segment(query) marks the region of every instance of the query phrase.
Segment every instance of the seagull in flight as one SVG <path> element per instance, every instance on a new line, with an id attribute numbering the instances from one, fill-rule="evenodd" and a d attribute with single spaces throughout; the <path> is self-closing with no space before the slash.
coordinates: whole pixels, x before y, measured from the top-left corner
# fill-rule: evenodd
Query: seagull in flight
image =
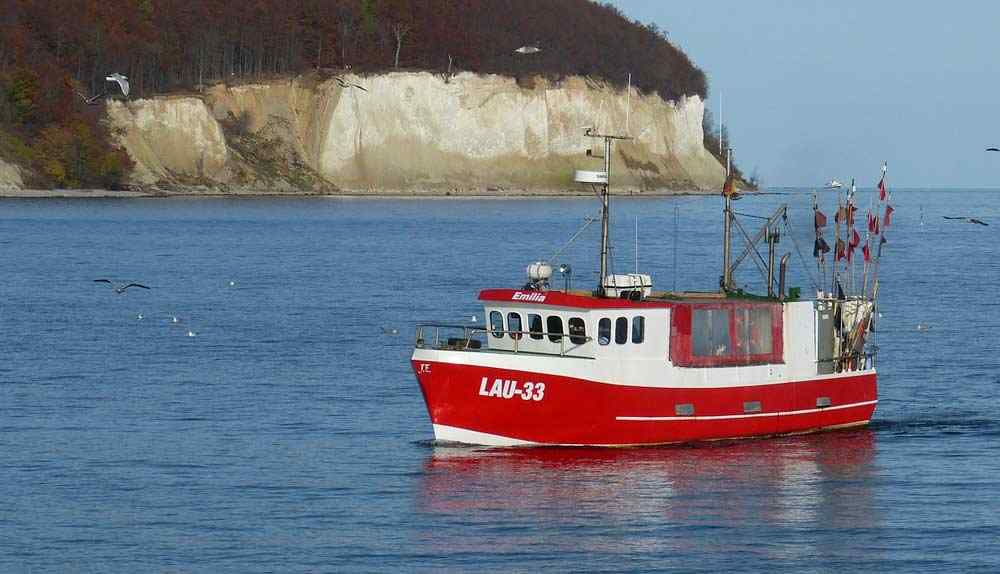
<path id="1" fill-rule="evenodd" d="M 969 223 L 976 224 L 984 226 L 988 226 L 989 224 L 979 219 L 970 217 L 950 216 L 943 216 L 944 219 L 953 220 L 961 220 L 965 221 Z"/>
<path id="2" fill-rule="evenodd" d="M 843 184 L 837 180 L 836 179 L 832 179 L 831 181 L 827 183 L 826 187 L 830 189 L 838 189 L 843 187 Z"/>
<path id="3" fill-rule="evenodd" d="M 343 78 L 339 76 L 335 76 L 334 78 L 339 85 L 343 88 L 357 88 L 363 91 L 367 92 L 368 90 L 359 84 L 353 83 L 347 81 Z"/>
<path id="4" fill-rule="evenodd" d="M 536 45 L 526 45 L 518 48 L 513 51 L 516 53 L 525 55 L 538 53 L 542 51 L 540 47 Z"/>
<path id="5" fill-rule="evenodd" d="M 988 147 L 990 148 L 986 148 L 986 151 L 991 152 L 1000 152 L 1000 148 L 992 147 Z"/>
<path id="6" fill-rule="evenodd" d="M 116 82 L 120 88 L 124 96 L 128 98 L 130 90 L 129 82 L 127 77 L 119 73 L 114 73 L 106 77 L 106 82 Z"/>
<path id="7" fill-rule="evenodd" d="M 144 285 L 137 283 L 132 283 L 115 285 L 111 280 L 103 278 L 99 279 L 95 279 L 94 282 L 97 283 L 106 283 L 113 286 L 115 293 L 119 294 L 123 294 L 128 288 L 135 287 L 148 290 L 151 289 Z"/>

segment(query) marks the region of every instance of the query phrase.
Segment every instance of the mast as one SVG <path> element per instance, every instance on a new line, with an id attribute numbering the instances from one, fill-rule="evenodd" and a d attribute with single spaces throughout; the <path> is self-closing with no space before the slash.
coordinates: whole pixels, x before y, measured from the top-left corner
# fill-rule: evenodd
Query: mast
<path id="1" fill-rule="evenodd" d="M 731 263 L 732 207 L 732 199 L 733 183 L 731 180 L 731 161 L 732 149 L 727 149 L 726 179 L 724 185 L 723 194 L 725 199 L 724 212 L 724 233 L 723 274 L 721 280 L 721 289 L 724 293 L 730 291 L 733 285 Z"/>
<path id="2" fill-rule="evenodd" d="M 597 293 L 602 296 L 606 295 L 605 280 L 609 271 L 609 231 L 610 209 L 610 189 L 612 146 L 613 140 L 631 140 L 631 136 L 623 136 L 595 133 L 591 127 L 585 131 L 585 137 L 600 138 L 604 140 L 604 174 L 595 174 L 602 176 L 599 180 L 587 179 L 591 183 L 601 182 L 600 197 L 602 206 L 601 217 L 600 275 Z M 587 155 L 592 157 L 592 152 L 588 150 Z"/>
<path id="3" fill-rule="evenodd" d="M 606 180 L 603 186 L 602 196 L 601 237 L 600 269 L 599 284 L 598 291 L 602 296 L 605 292 L 604 284 L 608 269 L 610 198 L 611 156 L 611 136 L 604 136 L 604 154 L 605 172 Z"/>

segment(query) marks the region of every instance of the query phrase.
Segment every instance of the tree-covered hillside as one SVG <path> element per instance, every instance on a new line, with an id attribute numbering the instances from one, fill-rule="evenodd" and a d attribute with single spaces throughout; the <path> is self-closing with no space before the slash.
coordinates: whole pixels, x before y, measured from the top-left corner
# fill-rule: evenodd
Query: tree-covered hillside
<path id="1" fill-rule="evenodd" d="M 110 145 L 111 137 L 101 123 L 100 104 L 90 106 L 84 99 L 116 88 L 104 78 L 115 71 L 130 77 L 133 98 L 200 87 L 211 83 L 261 79 L 319 69 L 372 73 L 397 68 L 498 73 L 517 77 L 587 75 L 622 85 L 630 72 L 635 87 L 671 99 L 690 94 L 706 95 L 706 76 L 655 27 L 630 21 L 613 7 L 581 0 L 0 0 L 0 156 L 33 166 L 51 186 L 116 186 L 128 168 L 128 158 Z"/>

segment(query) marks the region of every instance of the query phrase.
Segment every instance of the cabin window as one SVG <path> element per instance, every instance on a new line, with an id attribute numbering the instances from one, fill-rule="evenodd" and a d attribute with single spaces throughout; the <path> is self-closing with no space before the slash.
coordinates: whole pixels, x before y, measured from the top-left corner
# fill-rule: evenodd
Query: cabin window
<path id="1" fill-rule="evenodd" d="M 736 309 L 736 321 L 738 334 L 737 347 L 742 355 L 756 355 L 769 354 L 773 351 L 772 330 L 772 316 L 771 309 L 766 307 L 758 307 L 747 309 Z"/>
<path id="2" fill-rule="evenodd" d="M 537 314 L 529 314 L 528 318 L 530 337 L 535 340 L 542 340 L 544 331 L 542 317 Z"/>
<path id="3" fill-rule="evenodd" d="M 628 319 L 624 317 L 620 317 L 616 319 L 615 328 L 615 340 L 616 344 L 625 344 L 628 339 Z"/>
<path id="4" fill-rule="evenodd" d="M 729 313 L 727 309 L 696 309 L 693 314 L 691 328 L 692 354 L 699 357 L 722 357 L 730 354 Z"/>
<path id="5" fill-rule="evenodd" d="M 777 303 L 731 301 L 727 302 L 683 304 L 675 306 L 671 312 L 670 344 L 669 357 L 675 365 L 690 367 L 715 367 L 745 365 L 778 364 L 783 363 L 783 307 Z"/>
<path id="6" fill-rule="evenodd" d="M 632 331 L 631 342 L 634 344 L 641 344 L 644 340 L 644 316 L 637 316 L 632 319 Z"/>
<path id="7" fill-rule="evenodd" d="M 563 325 L 561 317 L 557 316 L 549 316 L 547 319 L 547 330 L 549 334 L 548 336 L 550 341 L 556 343 L 561 342 L 563 330 Z"/>
<path id="8" fill-rule="evenodd" d="M 568 330 L 571 343 L 575 345 L 581 345 L 587 343 L 585 323 L 582 318 L 574 317 L 568 320 Z"/>
<path id="9" fill-rule="evenodd" d="M 502 338 L 504 327 L 502 314 L 498 311 L 492 311 L 490 314 L 490 325 L 493 336 L 497 338 Z"/>
<path id="10" fill-rule="evenodd" d="M 598 331 L 598 341 L 600 345 L 608 345 L 611 340 L 611 318 L 603 318 L 599 320 Z"/>
<path id="11" fill-rule="evenodd" d="M 520 314 L 512 312 L 508 314 L 508 329 L 511 338 L 517 340 L 522 339 L 522 327 Z"/>

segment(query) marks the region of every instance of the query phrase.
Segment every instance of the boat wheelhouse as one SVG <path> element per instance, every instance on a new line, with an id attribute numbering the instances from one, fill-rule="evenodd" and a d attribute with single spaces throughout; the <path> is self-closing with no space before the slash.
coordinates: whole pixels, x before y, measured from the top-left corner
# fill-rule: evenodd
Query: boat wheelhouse
<path id="1" fill-rule="evenodd" d="M 865 342 L 875 307 L 873 299 L 820 292 L 814 301 L 802 301 L 784 289 L 785 257 L 777 280 L 774 271 L 774 236 L 769 229 L 762 236 L 769 239 L 768 296 L 752 297 L 732 288 L 730 241 L 731 194 L 726 196 L 727 235 L 721 291 L 709 293 L 654 292 L 648 274 L 609 275 L 607 266 L 610 153 L 613 137 L 587 133 L 605 140 L 605 172 L 578 172 L 578 180 L 602 185 L 601 283 L 594 292 L 550 288 L 551 266 L 543 261 L 531 265 L 528 282 L 522 289 L 487 289 L 478 294 L 485 311 L 486 326 L 419 324 L 411 363 L 422 390 L 436 440 L 485 445 L 642 445 L 763 436 L 867 425 L 877 405 L 875 355 L 866 351 Z"/>

